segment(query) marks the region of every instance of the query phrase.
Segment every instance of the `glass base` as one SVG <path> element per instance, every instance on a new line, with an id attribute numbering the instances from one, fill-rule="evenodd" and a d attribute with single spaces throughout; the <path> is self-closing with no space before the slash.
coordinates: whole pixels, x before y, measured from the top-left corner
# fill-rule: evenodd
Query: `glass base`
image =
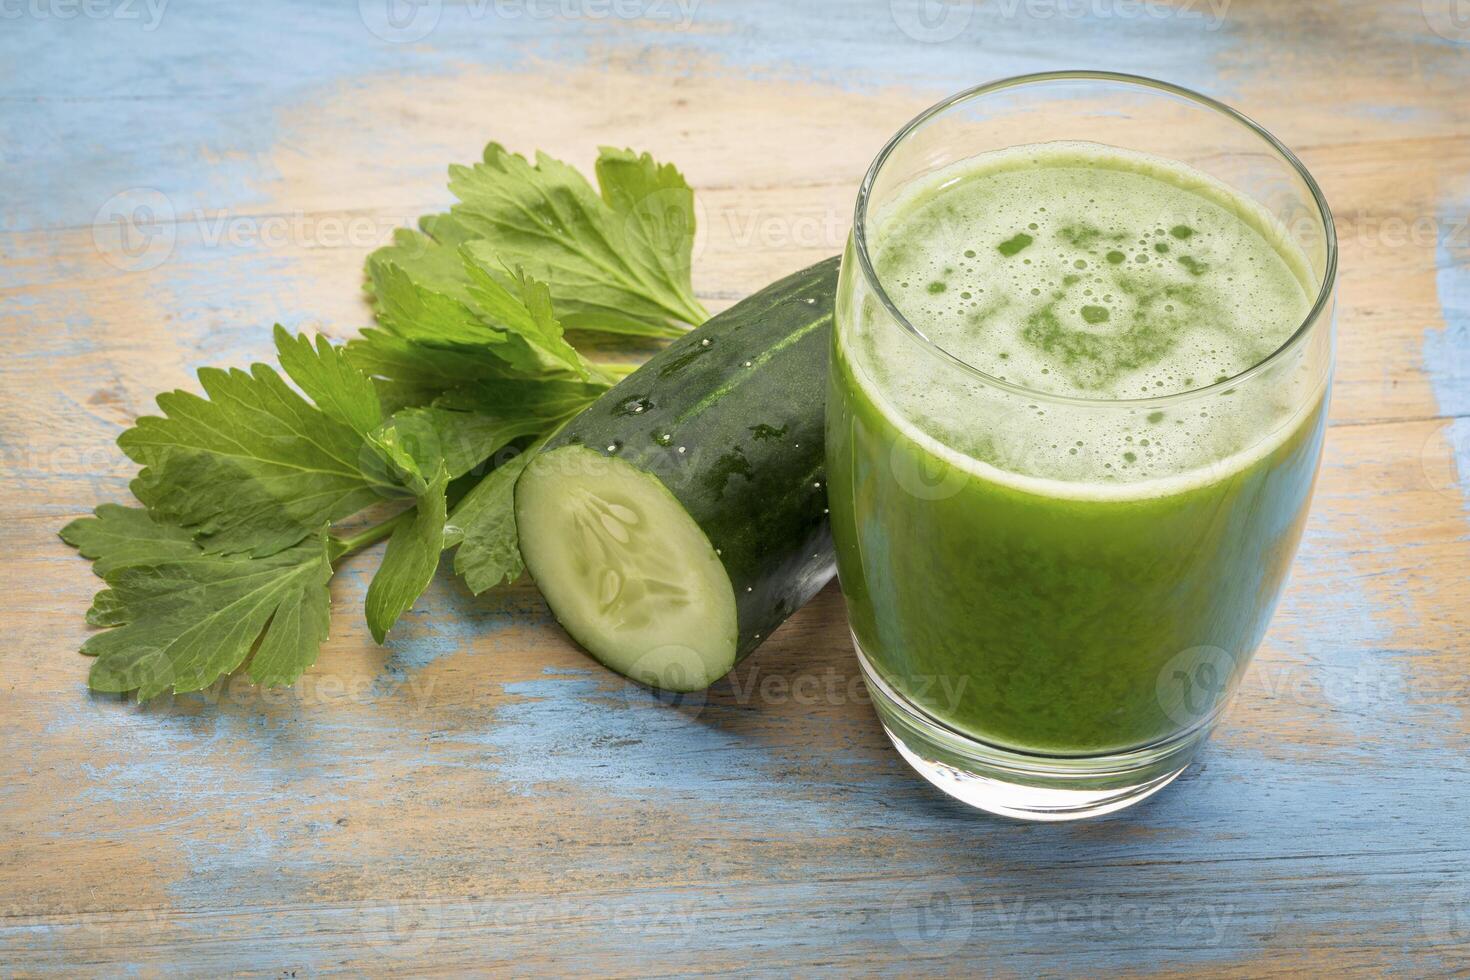
<path id="1" fill-rule="evenodd" d="M 854 636 L 854 648 L 882 726 L 902 757 L 925 779 L 950 796 L 989 813 L 1022 820 L 1052 822 L 1074 820 L 1108 814 L 1136 804 L 1166 786 L 1182 773 L 1210 733 L 1210 725 L 1201 725 L 1155 745 L 1110 755 L 1067 757 L 1030 754 L 987 744 L 947 727 L 895 691 L 880 677 Z"/>

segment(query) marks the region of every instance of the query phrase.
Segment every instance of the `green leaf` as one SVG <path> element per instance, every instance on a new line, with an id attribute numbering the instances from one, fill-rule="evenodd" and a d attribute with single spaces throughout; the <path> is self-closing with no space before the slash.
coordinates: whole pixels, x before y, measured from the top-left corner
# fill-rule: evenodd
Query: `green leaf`
<path id="1" fill-rule="evenodd" d="M 695 222 L 692 192 L 676 169 L 628 151 L 604 150 L 597 166 L 601 195 L 574 168 L 538 152 L 535 165 L 491 142 L 478 165 L 451 167 L 451 191 L 460 199 L 448 215 L 423 221 L 424 230 L 438 242 L 455 242 L 483 269 L 514 268 L 547 284 L 564 328 L 655 336 L 674 336 L 709 316 L 694 296 L 689 274 Z"/>
<path id="2" fill-rule="evenodd" d="M 103 504 L 92 517 L 72 522 L 61 535 L 90 559 L 109 586 L 94 600 L 92 622 L 112 627 L 90 637 L 81 652 L 97 657 L 88 682 L 95 691 L 135 692 L 142 701 L 167 691 L 199 691 L 237 668 L 255 651 L 248 667 L 251 678 L 261 684 L 290 684 L 313 662 L 328 630 L 329 598 L 326 586 L 331 572 L 324 529 L 306 541 L 263 558 L 210 554 L 191 540 L 188 530 L 155 521 L 138 509 Z"/>
<path id="3" fill-rule="evenodd" d="M 115 571 L 132 566 L 143 566 L 196 557 L 200 549 L 194 542 L 192 533 L 186 529 L 154 522 L 145 510 L 104 503 L 97 508 L 93 517 L 81 518 L 70 523 L 59 532 L 63 540 L 79 549 L 84 556 L 94 560 L 93 572 L 104 579 Z"/>
<path id="4" fill-rule="evenodd" d="M 606 384 L 616 379 L 591 364 L 564 340 L 564 328 L 660 337 L 681 334 L 683 323 L 700 323 L 708 316 L 693 294 L 688 275 L 694 228 L 693 192 L 676 169 L 630 151 L 604 148 L 597 164 L 600 195 L 578 172 L 542 154 L 535 166 L 491 143 L 481 164 L 451 169 L 451 187 L 462 199 L 450 213 L 424 217 L 419 232 L 403 229 L 367 260 L 368 283 L 380 327 L 349 343 L 344 357 L 372 378 L 386 411 L 425 406 L 464 384 L 516 377 L 539 379 L 567 378 Z"/>
<path id="5" fill-rule="evenodd" d="M 452 480 L 469 473 L 497 452 L 517 439 L 542 432 L 548 426 L 548 419 L 533 414 L 503 417 L 470 410 L 465 411 L 429 407 L 403 409 L 390 418 L 384 427 L 395 431 L 417 459 L 441 458 Z"/>
<path id="6" fill-rule="evenodd" d="M 445 391 L 465 384 L 495 381 L 518 377 L 505 362 L 481 349 L 440 347 L 410 341 L 384 330 L 367 329 L 345 346 L 345 357 L 364 373 L 372 377 L 385 411 L 392 412 L 406 407 L 430 404 Z"/>
<path id="7" fill-rule="evenodd" d="M 346 425 L 361 434 L 366 434 L 382 423 L 383 415 L 378 396 L 370 379 L 349 361 L 343 348 L 333 346 L 325 337 L 318 335 L 315 344 L 304 335 L 293 336 L 278 323 L 273 330 L 280 363 L 288 376 L 328 417 Z"/>
<path id="8" fill-rule="evenodd" d="M 484 266 L 466 250 L 443 245 L 415 232 L 399 231 L 393 244 L 369 256 L 368 270 L 380 326 L 409 347 L 398 345 L 396 353 L 415 356 L 421 348 L 470 356 L 473 369 L 493 358 L 493 374 L 532 377 L 569 374 L 586 379 L 596 372 L 562 337 L 562 327 L 553 315 L 550 294 L 544 285 L 505 268 L 491 255 Z M 380 338 L 370 337 L 358 346 L 384 346 Z M 414 373 L 422 375 L 427 365 L 420 364 Z"/>
<path id="9" fill-rule="evenodd" d="M 446 501 L 445 492 L 449 479 L 448 471 L 441 462 L 431 478 L 419 483 L 413 519 L 398 526 L 390 539 L 381 565 L 370 583 L 365 600 L 365 615 L 375 641 L 381 644 L 400 616 L 410 608 L 431 582 L 445 544 Z"/>
<path id="10" fill-rule="evenodd" d="M 99 627 L 117 626 L 125 623 L 127 614 L 126 609 L 116 593 L 109 589 L 105 589 L 96 594 L 85 618 L 88 625 Z"/>
<path id="11" fill-rule="evenodd" d="M 547 286 L 518 272 L 511 278 L 510 287 L 504 286 L 487 271 L 467 263 L 470 280 L 469 293 L 483 314 L 503 327 L 541 355 L 543 362 L 563 369 L 586 381 L 595 375 L 595 369 L 564 339 L 562 327 L 553 314 L 551 297 Z"/>
<path id="12" fill-rule="evenodd" d="M 648 153 L 638 154 L 631 150 L 602 146 L 595 170 L 604 201 L 617 213 L 625 216 L 626 243 L 643 267 L 658 270 L 658 276 L 678 297 L 678 304 L 698 317 L 687 322 L 694 327 L 709 316 L 694 295 L 691 283 L 691 258 L 697 232 L 693 192 L 680 172 L 671 164 L 658 164 Z"/>
<path id="13" fill-rule="evenodd" d="M 495 324 L 482 319 L 469 292 L 469 276 L 465 260 L 457 247 L 445 246 L 424 235 L 406 228 L 394 232 L 393 243 L 372 253 L 367 260 L 368 277 L 378 323 L 393 334 L 411 342 L 474 349 L 497 348 L 510 341 L 505 331 Z"/>
<path id="14" fill-rule="evenodd" d="M 535 453 L 547 441 L 543 437 L 516 457 L 501 464 L 468 493 L 450 516 L 445 546 L 458 545 L 454 568 L 465 580 L 472 592 L 478 594 L 503 583 L 515 581 L 525 569 L 519 550 L 513 508 L 515 483 Z"/>
<path id="15" fill-rule="evenodd" d="M 518 379 L 501 380 L 462 384 L 446 392 L 435 401 L 436 406 L 448 409 L 473 412 L 497 418 L 533 417 L 549 421 L 558 420 L 579 412 L 608 389 L 606 384 L 564 380 L 529 381 Z"/>
<path id="16" fill-rule="evenodd" d="M 204 368 L 198 374 L 208 398 L 181 391 L 160 394 L 157 401 L 165 416 L 141 418 L 118 439 L 126 455 L 144 467 L 131 486 L 156 519 L 193 529 L 208 552 L 267 556 L 304 540 L 324 524 L 347 517 L 379 499 L 382 489 L 362 470 L 364 439 L 359 431 L 308 403 L 270 368 L 258 363 L 250 372 Z M 343 391 L 337 404 L 357 406 L 362 394 Z M 327 370 L 311 374 L 310 384 L 329 384 Z"/>

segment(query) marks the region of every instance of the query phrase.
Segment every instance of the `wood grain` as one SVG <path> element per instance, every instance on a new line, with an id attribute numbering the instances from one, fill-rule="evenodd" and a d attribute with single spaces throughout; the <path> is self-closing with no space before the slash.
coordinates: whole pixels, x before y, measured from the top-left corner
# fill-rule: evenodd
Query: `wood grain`
<path id="1" fill-rule="evenodd" d="M 26 8 L 0 31 L 0 332 L 0 504 L 7 643 L 0 654 L 0 974 L 591 972 L 620 975 L 702 972 L 1059 975 L 1416 975 L 1470 972 L 1470 641 L 1470 35 L 1432 1 L 1326 3 L 920 3 L 640 2 L 633 18 L 532 2 L 425 6 L 439 18 L 425 36 L 393 44 L 372 33 L 373 5 L 196 7 L 111 4 L 68 20 Z M 634 146 L 678 162 L 698 188 L 703 220 L 695 286 L 713 309 L 842 246 L 856 183 L 873 153 L 900 123 L 949 90 L 1007 73 L 1084 65 L 1156 74 L 1225 97 L 1298 150 L 1332 201 L 1342 246 L 1339 358 L 1325 466 L 1292 584 L 1240 696 L 1203 760 L 1166 793 L 1115 819 L 1057 828 L 982 819 L 918 782 L 885 742 L 856 675 L 836 589 L 826 591 L 709 695 L 672 709 L 594 666 L 555 628 L 535 591 L 524 584 L 476 599 L 443 575 L 385 648 L 372 645 L 358 613 L 372 556 L 354 558 L 334 583 L 334 632 L 317 665 L 294 689 L 263 693 L 239 683 L 143 707 L 86 694 L 82 613 L 97 582 L 54 531 L 101 500 L 124 500 L 131 469 L 111 442 L 165 387 L 190 386 L 195 367 L 268 358 L 272 321 L 346 337 L 369 321 L 360 294 L 361 259 L 395 227 L 447 202 L 443 169 L 493 139 L 587 164 L 600 143 Z M 119 252 L 112 217 L 143 201 L 156 251 Z"/>

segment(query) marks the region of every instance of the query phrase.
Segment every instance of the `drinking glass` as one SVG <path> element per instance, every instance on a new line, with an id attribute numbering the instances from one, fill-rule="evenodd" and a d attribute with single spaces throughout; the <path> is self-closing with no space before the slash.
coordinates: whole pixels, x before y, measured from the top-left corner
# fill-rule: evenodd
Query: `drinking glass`
<path id="1" fill-rule="evenodd" d="M 841 271 L 827 413 L 829 495 L 839 572 L 857 655 L 883 728 L 911 766 L 945 792 L 985 811 L 1032 820 L 1067 820 L 1119 810 L 1161 789 L 1183 772 L 1225 709 L 1267 628 L 1300 538 L 1321 454 L 1333 357 L 1336 244 L 1330 212 L 1314 180 L 1291 152 L 1253 121 L 1212 99 L 1157 80 L 1101 72 L 1057 72 L 1008 79 L 961 92 L 917 116 L 883 147 L 862 183 Z M 1278 349 L 1234 376 L 1156 397 L 1101 399 L 1031 390 L 987 373 L 939 345 L 893 301 L 898 290 L 875 271 L 895 200 L 937 171 L 995 149 L 1076 140 L 1151 154 L 1192 167 L 1258 208 L 1261 225 L 1297 258 L 1311 310 Z M 1184 424 L 1210 435 L 1160 473 L 1118 469 L 1102 480 L 1073 478 L 1090 433 L 1140 433 L 1139 453 L 1148 453 L 1148 432 Z M 904 372 L 875 371 L 862 352 L 881 348 Z M 965 418 L 964 439 L 955 435 L 954 418 Z"/>

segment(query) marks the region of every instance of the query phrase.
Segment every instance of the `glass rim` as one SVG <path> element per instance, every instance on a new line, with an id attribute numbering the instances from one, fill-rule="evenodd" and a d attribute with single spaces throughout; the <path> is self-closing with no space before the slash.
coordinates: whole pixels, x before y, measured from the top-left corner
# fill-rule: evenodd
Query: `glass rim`
<path id="1" fill-rule="evenodd" d="M 880 150 L 862 180 L 855 207 L 853 225 L 854 248 L 862 274 L 888 315 L 930 352 L 990 386 L 1038 399 L 1087 406 L 1144 406 L 1193 399 L 1213 391 L 1229 389 L 1263 372 L 1305 341 L 1331 301 L 1336 282 L 1338 243 L 1331 211 L 1318 184 L 1296 155 L 1261 125 L 1236 109 L 1193 90 L 1146 76 L 1098 70 L 1062 70 L 1012 76 L 966 88 L 928 107 L 899 129 Z M 1010 88 L 1058 80 L 1105 81 L 1166 92 L 1213 111 L 1245 126 L 1285 160 L 1308 188 L 1320 218 L 1325 242 L 1325 264 L 1317 297 L 1299 325 L 1283 343 L 1259 361 L 1229 377 L 1196 388 L 1139 398 L 1097 398 L 1048 392 L 1010 382 L 983 371 L 942 347 L 916 326 L 895 306 L 872 264 L 867 237 L 868 204 L 879 173 L 897 147 L 926 122 L 963 102 Z"/>

